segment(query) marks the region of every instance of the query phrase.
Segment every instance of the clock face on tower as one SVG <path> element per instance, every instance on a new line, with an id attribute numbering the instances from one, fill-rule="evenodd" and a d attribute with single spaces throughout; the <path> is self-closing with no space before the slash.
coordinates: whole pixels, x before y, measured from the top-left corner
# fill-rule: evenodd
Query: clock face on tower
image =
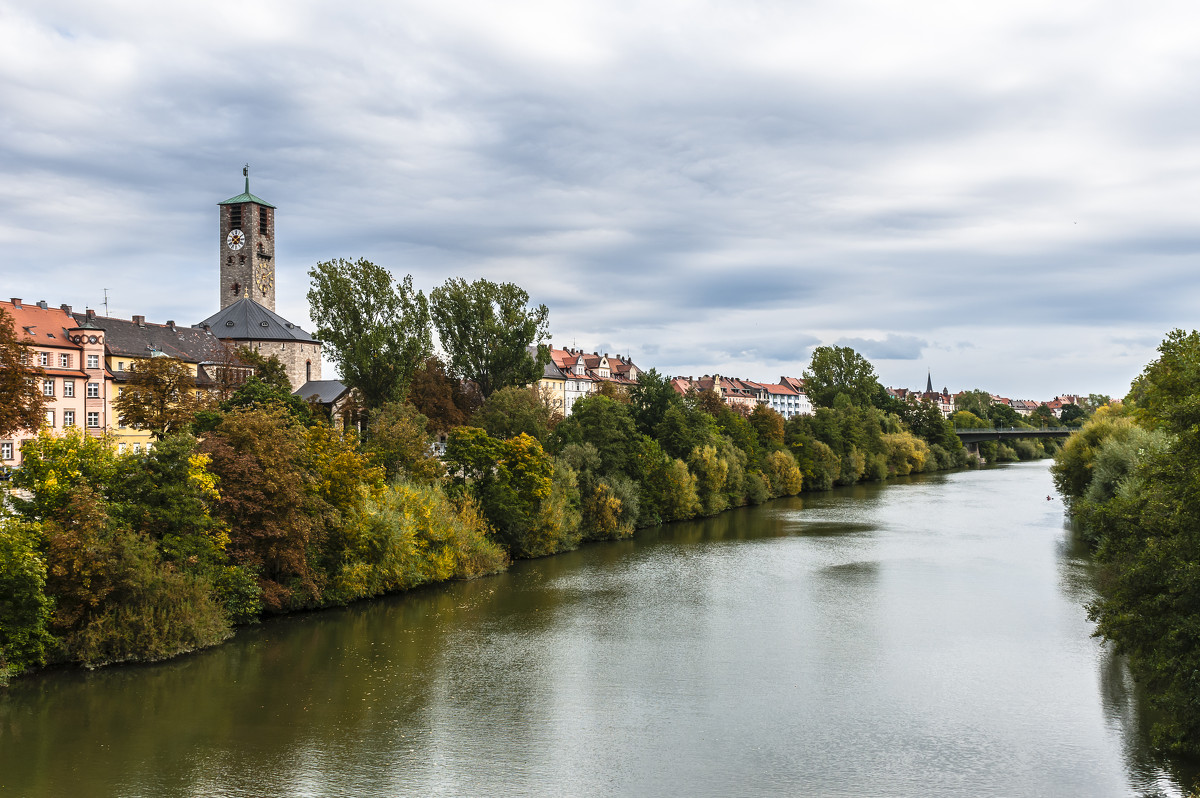
<path id="1" fill-rule="evenodd" d="M 259 269 L 256 282 L 259 289 L 264 296 L 268 294 L 273 284 L 273 272 L 269 269 Z"/>
<path id="2" fill-rule="evenodd" d="M 245 244 L 245 236 L 241 229 L 234 229 L 229 232 L 226 241 L 230 250 L 235 251 L 241 250 Z"/>

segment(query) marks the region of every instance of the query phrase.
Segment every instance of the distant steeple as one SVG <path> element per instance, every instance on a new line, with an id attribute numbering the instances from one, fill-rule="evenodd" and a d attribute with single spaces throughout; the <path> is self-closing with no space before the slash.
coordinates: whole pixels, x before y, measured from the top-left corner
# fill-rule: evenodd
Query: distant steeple
<path id="1" fill-rule="evenodd" d="M 932 394 L 933 390 L 931 378 L 931 372 L 927 372 L 927 381 L 926 394 Z"/>

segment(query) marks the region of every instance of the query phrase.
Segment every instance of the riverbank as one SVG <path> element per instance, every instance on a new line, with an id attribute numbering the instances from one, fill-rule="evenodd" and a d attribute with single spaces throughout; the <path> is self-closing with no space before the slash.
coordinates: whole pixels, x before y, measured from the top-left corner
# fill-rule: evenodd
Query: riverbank
<path id="1" fill-rule="evenodd" d="M 197 794 L 418 795 L 778 795 L 1009 796 L 1180 795 L 1184 781 L 1151 755 L 1137 728 L 1141 717 L 1121 662 L 1093 638 L 1083 605 L 1094 592 L 1091 559 L 1071 542 L 1043 465 L 1031 463 L 862 483 L 643 530 L 633 538 L 515 563 L 504 573 L 257 625 L 223 646 L 155 666 L 65 673 L 15 683 L 0 701 L 0 791 L 29 797 L 110 794 L 181 798 Z"/>
<path id="2" fill-rule="evenodd" d="M 825 408 L 787 420 L 762 405 L 746 416 L 711 396 L 685 402 L 669 388 L 647 379 L 624 401 L 598 395 L 577 401 L 570 418 L 554 421 L 533 392 L 505 388 L 488 399 L 475 418 L 481 426 L 459 426 L 449 433 L 444 464 L 429 455 L 426 419 L 408 405 L 389 405 L 374 415 L 363 437 L 333 428 L 293 404 L 251 402 L 197 415 L 193 431 L 164 437 L 150 453 L 116 453 L 105 441 L 80 434 L 40 435 L 24 447 L 25 463 L 12 481 L 28 498 L 13 498 L 0 553 L 0 579 L 20 610 L 0 633 L 0 671 L 14 675 L 48 664 L 73 663 L 91 668 L 110 663 L 164 659 L 223 641 L 238 627 L 259 617 L 336 606 L 429 584 L 498 572 L 510 561 L 570 551 L 584 541 L 627 538 L 639 527 L 700 517 L 799 493 L 961 466 L 969 460 L 951 427 L 935 410 L 916 436 L 900 417 L 872 406 Z"/>

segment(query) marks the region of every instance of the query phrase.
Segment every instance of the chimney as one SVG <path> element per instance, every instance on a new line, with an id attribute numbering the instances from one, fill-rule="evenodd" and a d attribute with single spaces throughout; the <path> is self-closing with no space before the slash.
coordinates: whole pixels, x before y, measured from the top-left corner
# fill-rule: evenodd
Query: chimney
<path id="1" fill-rule="evenodd" d="M 37 302 L 37 306 L 41 309 L 48 310 L 48 304 L 46 300 L 42 300 Z"/>
<path id="2" fill-rule="evenodd" d="M 63 303 L 60 307 L 66 314 L 70 315 L 72 312 L 72 306 Z"/>
<path id="3" fill-rule="evenodd" d="M 10 300 L 14 308 L 20 309 L 22 306 L 22 300 L 19 298 L 11 298 Z"/>
<path id="4" fill-rule="evenodd" d="M 86 321 L 94 321 L 96 318 L 96 313 L 94 309 L 86 309 Z"/>
<path id="5" fill-rule="evenodd" d="M 132 315 L 132 321 L 136 324 L 141 327 L 145 327 L 145 319 L 144 315 Z"/>
<path id="6" fill-rule="evenodd" d="M 175 324 L 174 320 L 167 320 L 166 325 L 170 330 L 174 332 L 175 330 Z"/>

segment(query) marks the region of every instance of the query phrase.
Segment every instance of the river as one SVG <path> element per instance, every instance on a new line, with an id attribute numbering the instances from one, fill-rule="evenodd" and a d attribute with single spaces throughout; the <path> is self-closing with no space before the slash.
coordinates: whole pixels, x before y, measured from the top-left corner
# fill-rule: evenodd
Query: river
<path id="1" fill-rule="evenodd" d="M 49 673 L 17 682 L 0 700 L 0 796 L 890 796 L 1176 796 L 1194 778 L 1149 755 L 1137 696 L 1122 661 L 1095 639 L 1083 605 L 1093 596 L 1093 567 L 1070 535 L 1044 461 L 859 486 L 643 531 L 632 541 L 587 546 L 571 554 L 517 564 L 506 574 L 254 626 L 224 646 L 160 665 Z"/>

